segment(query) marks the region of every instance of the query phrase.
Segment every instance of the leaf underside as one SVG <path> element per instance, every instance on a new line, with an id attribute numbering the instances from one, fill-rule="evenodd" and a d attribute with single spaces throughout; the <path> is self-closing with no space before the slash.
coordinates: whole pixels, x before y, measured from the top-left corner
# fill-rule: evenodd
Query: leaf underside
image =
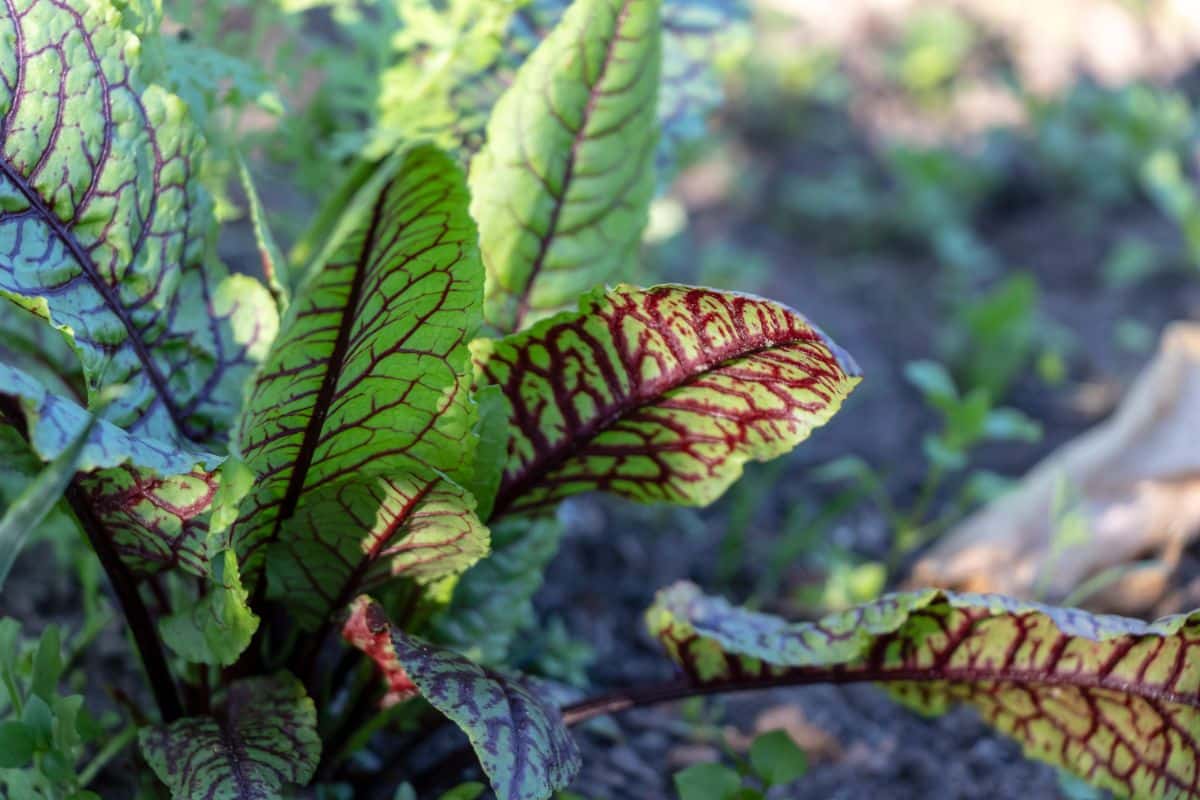
<path id="1" fill-rule="evenodd" d="M 205 537 L 208 510 L 217 487 L 217 476 L 209 470 L 222 463 L 218 457 L 202 452 L 181 450 L 166 442 L 135 436 L 102 419 L 93 429 L 80 456 L 78 484 L 88 495 L 92 509 L 105 528 L 122 560 L 137 573 L 150 573 L 178 565 L 200 576 L 206 574 Z M 28 374 L 0 363 L 0 400 L 7 399 L 20 419 L 12 420 L 26 431 L 32 449 L 44 462 L 57 458 L 88 425 L 91 414 L 67 398 L 49 392 Z"/>
<path id="2" fill-rule="evenodd" d="M 0 294 L 49 320 L 77 348 L 90 394 L 120 384 L 127 391 L 107 408 L 104 417 L 137 435 L 176 443 L 221 441 L 232 420 L 241 387 L 274 334 L 275 320 L 269 294 L 251 278 L 228 274 L 212 257 L 212 205 L 197 179 L 203 172 L 203 142 L 188 118 L 187 105 L 143 74 L 138 37 L 123 27 L 123 11 L 111 0 L 23 0 L 0 9 L 0 177 Z"/>
<path id="3" fill-rule="evenodd" d="M 694 686 L 716 691 L 793 683 L 879 681 L 901 702 L 925 713 L 939 713 L 960 702 L 974 707 L 993 726 L 1020 742 L 1028 755 L 1060 766 L 1103 788 L 1138 798 L 1200 798 L 1200 613 L 1170 617 L 1151 623 L 1018 601 L 994 595 L 955 594 L 935 590 L 889 595 L 875 602 L 810 623 L 795 623 L 738 608 L 720 599 L 704 596 L 693 584 L 683 583 L 662 591 L 647 617 L 649 627 Z"/>
<path id="4" fill-rule="evenodd" d="M 487 142 L 471 164 L 472 213 L 479 223 L 480 244 L 488 274 L 486 316 L 501 331 L 512 331 L 549 314 L 570 307 L 581 293 L 629 268 L 637 250 L 655 187 L 653 163 L 658 136 L 655 109 L 661 63 L 660 1 L 656 0 L 577 0 L 519 70 L 510 89 L 497 101 L 488 125 Z"/>
<path id="5" fill-rule="evenodd" d="M 368 651 L 389 677 L 390 686 L 396 686 L 396 663 L 401 667 L 424 698 L 466 733 L 499 800 L 544 800 L 570 783 L 580 767 L 580 754 L 557 709 L 520 682 L 487 669 L 458 654 L 431 646 L 390 626 L 382 610 L 365 598 L 356 601 L 351 621 L 355 631 L 346 638 L 367 643 Z"/>
<path id="6" fill-rule="evenodd" d="M 234 683 L 215 717 L 188 717 L 168 725 L 143 729 L 138 736 L 142 754 L 159 778 L 169 787 L 174 800 L 282 800 L 285 788 L 291 785 L 306 785 L 316 769 L 321 745 L 316 728 L 316 709 L 297 680 L 284 672 L 271 677 L 251 678 Z"/>
<path id="7" fill-rule="evenodd" d="M 791 449 L 832 416 L 859 380 L 854 361 L 801 315 L 781 305 L 751 296 L 671 285 L 642 290 L 623 285 L 584 299 L 581 311 L 562 314 L 495 344 L 483 367 L 483 380 L 501 387 L 510 403 L 513 433 L 504 474 L 495 505 L 495 516 L 538 509 L 580 491 L 603 490 L 637 500 L 703 505 L 717 498 L 740 474 L 745 461 L 773 459 Z"/>
<path id="8" fill-rule="evenodd" d="M 400 155 L 376 174 L 348 210 L 324 264 L 311 274 L 292 302 L 284 328 L 254 386 L 239 426 L 240 451 L 255 476 L 255 489 L 245 501 L 230 535 L 248 584 L 256 580 L 268 545 L 272 592 L 294 599 L 308 625 L 353 599 L 365 584 L 390 573 L 428 580 L 462 570 L 487 550 L 486 531 L 474 516 L 472 499 L 456 484 L 473 476 L 475 411 L 469 396 L 471 365 L 467 343 L 481 322 L 482 274 L 462 173 L 448 156 L 430 147 L 418 147 Z"/>

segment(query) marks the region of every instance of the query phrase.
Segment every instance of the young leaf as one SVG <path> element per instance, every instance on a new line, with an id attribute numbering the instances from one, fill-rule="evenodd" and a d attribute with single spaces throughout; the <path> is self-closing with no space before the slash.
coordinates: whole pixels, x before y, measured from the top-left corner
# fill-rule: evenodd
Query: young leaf
<path id="1" fill-rule="evenodd" d="M 397 658 L 388 623 L 381 607 L 364 594 L 351 603 L 349 615 L 342 627 L 342 637 L 350 645 L 365 653 L 377 666 L 388 688 L 381 703 L 384 708 L 419 695 L 419 690 Z"/>
<path id="2" fill-rule="evenodd" d="M 139 735 L 140 750 L 150 766 L 170 790 L 174 800 L 206 797 L 233 800 L 282 800 L 285 786 L 307 784 L 315 771 L 320 753 L 315 708 L 298 681 L 284 672 L 274 676 L 245 679 L 233 684 L 217 716 L 184 718 L 169 725 L 143 729 Z"/>
<path id="3" fill-rule="evenodd" d="M 389 479 L 418 475 L 425 485 L 402 490 L 447 497 L 454 492 L 439 475 L 465 481 L 472 473 L 474 411 L 469 399 L 470 357 L 467 345 L 481 321 L 482 273 L 462 175 L 450 158 L 431 147 L 415 147 L 374 174 L 335 233 L 332 254 L 295 297 L 282 332 L 254 386 L 239 426 L 240 451 L 259 480 L 231 533 L 248 582 L 258 578 L 264 546 L 279 539 L 282 526 L 307 507 L 339 501 L 340 484 L 374 476 Z M 347 519 L 370 520 L 368 528 L 344 526 L 336 536 L 366 538 L 390 493 L 372 491 L 353 498 L 374 506 L 354 509 Z M 371 540 L 371 547 L 385 548 L 406 535 L 411 504 L 399 503 L 397 517 L 379 520 L 384 541 Z M 336 532 L 307 530 L 297 522 L 287 536 L 311 538 Z M 292 558 L 292 550 L 280 550 L 280 558 Z M 471 514 L 465 501 L 458 511 Z"/>
<path id="4" fill-rule="evenodd" d="M 715 763 L 700 763 L 687 768 L 675 774 L 674 781 L 679 800 L 733 800 L 742 786 L 741 778 L 736 771 L 724 765 Z"/>
<path id="5" fill-rule="evenodd" d="M 487 142 L 471 164 L 472 213 L 479 224 L 480 244 L 488 274 L 486 316 L 495 327 L 509 332 L 570 305 L 579 294 L 626 269 L 637 250 L 655 187 L 653 163 L 658 134 L 655 111 L 661 62 L 661 24 L 659 0 L 576 0 L 556 27 L 521 66 L 511 88 L 498 100 L 488 125 Z"/>
<path id="6" fill-rule="evenodd" d="M 289 609 L 304 626 L 314 627 L 355 598 L 357 591 L 369 591 L 400 575 L 423 584 L 464 571 L 488 553 L 489 533 L 474 514 L 474 500 L 463 488 L 432 475 L 422 477 L 412 474 L 389 478 L 363 478 L 312 494 L 292 519 L 284 524 L 280 540 L 271 547 L 268 559 L 269 583 L 273 596 L 287 598 Z"/>
<path id="7" fill-rule="evenodd" d="M 451 651 L 435 648 L 392 627 L 380 607 L 361 597 L 355 604 L 355 618 L 367 635 L 359 632 L 358 637 L 376 644 L 384 636 L 382 647 L 377 644 L 368 651 L 385 670 L 394 670 L 393 662 L 402 666 L 424 698 L 466 733 L 499 800 L 544 800 L 569 784 L 581 765 L 577 746 L 562 723 L 557 707 L 544 701 L 521 683 L 489 670 Z"/>
<path id="8" fill-rule="evenodd" d="M 660 179 L 672 171 L 678 152 L 688 144 L 704 135 L 708 116 L 721 102 L 723 93 L 714 68 L 718 55 L 729 52 L 746 31 L 747 8 L 738 0 L 662 0 L 662 70 L 657 107 L 657 116 L 662 135 L 656 160 Z M 555 27 L 570 4 L 569 0 L 533 0 L 516 14 L 505 47 L 508 59 L 518 63 Z"/>
<path id="9" fill-rule="evenodd" d="M 227 666 L 232 665 L 249 644 L 259 625 L 259 619 L 248 606 L 248 592 L 242 587 L 236 556 L 232 551 L 225 551 L 212 561 L 210 579 L 206 593 L 189 607 L 161 620 L 159 625 L 163 641 L 188 662 Z"/>
<path id="10" fill-rule="evenodd" d="M 957 702 L 973 705 L 990 724 L 1021 742 L 1027 754 L 1069 770 L 1106 789 L 1142 798 L 1198 798 L 1200 787 L 1200 612 L 1164 618 L 1152 623 L 1018 601 L 994 595 L 954 594 L 935 590 L 889 595 L 875 602 L 810 623 L 795 623 L 731 606 L 721 599 L 703 596 L 693 584 L 682 583 L 661 592 L 647 618 L 650 629 L 684 671 L 689 685 L 711 692 L 794 683 L 880 681 L 902 702 L 925 713 L 941 713 Z"/>
<path id="11" fill-rule="evenodd" d="M 242 385 L 275 332 L 269 294 L 249 277 L 227 275 L 212 257 L 212 205 L 196 179 L 202 170 L 203 147 L 182 100 L 145 79 L 138 37 L 122 27 L 123 13 L 113 0 L 29 0 L 19 13 L 11 3 L 0 9 L 0 39 L 8 43 L 0 57 L 0 253 L 0 294 L 37 313 L 68 337 L 80 355 L 90 394 L 120 384 L 129 389 L 105 410 L 105 418 L 137 434 L 166 441 L 217 441 L 232 419 Z"/>
<path id="12" fill-rule="evenodd" d="M 783 306 L 750 296 L 679 286 L 663 286 L 645 290 L 622 286 L 586 297 L 579 312 L 565 313 L 496 344 L 483 368 L 486 381 L 500 385 L 512 406 L 513 437 L 493 516 L 536 509 L 581 491 L 604 490 L 637 500 L 703 505 L 715 499 L 739 476 L 746 461 L 771 459 L 789 451 L 836 412 L 859 379 L 857 368 L 849 356 L 799 314 Z"/>
<path id="13" fill-rule="evenodd" d="M 755 738 L 749 751 L 750 763 L 756 775 L 768 786 L 780 785 L 789 783 L 803 776 L 807 770 L 807 756 L 785 730 L 773 730 L 762 734 Z"/>

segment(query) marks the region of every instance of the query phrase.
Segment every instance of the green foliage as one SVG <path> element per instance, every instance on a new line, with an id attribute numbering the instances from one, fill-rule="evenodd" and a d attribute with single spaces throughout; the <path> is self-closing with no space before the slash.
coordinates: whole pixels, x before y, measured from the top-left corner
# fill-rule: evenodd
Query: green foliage
<path id="1" fill-rule="evenodd" d="M 97 770 L 94 765 L 81 764 L 87 748 L 106 735 L 106 730 L 84 709 L 84 698 L 78 694 L 63 695 L 58 692 L 64 669 L 62 630 L 53 625 L 46 628 L 35 645 L 22 640 L 20 625 L 11 618 L 0 618 L 0 789 L 6 790 L 8 797 L 36 800 L 66 797 L 75 800 L 92 800 L 99 796 L 85 789 Z M 128 746 L 129 735 L 121 734 L 117 738 Z"/>
<path id="2" fill-rule="evenodd" d="M 706 506 L 724 494 L 750 463 L 784 456 L 836 413 L 860 379 L 854 360 L 797 311 L 759 297 L 682 285 L 610 286 L 636 262 L 653 197 L 719 94 L 708 75 L 714 45 L 739 12 L 725 0 L 641 0 L 378 2 L 177 3 L 171 14 L 196 32 L 172 38 L 156 2 L 32 0 L 0 14 L 0 150 L 0 433 L 4 544 L 34 528 L 85 535 L 119 600 L 158 708 L 104 743 L 77 695 L 58 696 L 67 663 L 56 627 L 26 649 L 13 622 L 0 622 L 0 682 L 7 697 L 0 725 L 0 782 L 16 797 L 87 797 L 86 785 L 136 737 L 145 762 L 173 796 L 273 800 L 314 782 L 317 797 L 339 798 L 386 775 L 380 731 L 424 741 L 443 717 L 463 730 L 500 800 L 545 800 L 570 784 L 580 765 L 568 725 L 681 687 L 558 707 L 553 689 L 513 669 L 582 685 L 588 654 L 558 624 L 539 624 L 531 601 L 563 533 L 554 507 L 580 492 L 601 491 L 638 501 Z M 692 691 L 763 686 L 784 679 L 898 679 L 901 699 L 930 712 L 962 699 L 989 712 L 1053 685 L 1137 703 L 1137 718 L 1194 730 L 1195 671 L 1190 661 L 1170 677 L 1112 662 L 1115 648 L 1192 648 L 1194 615 L 1147 625 L 995 599 L 922 592 L 856 605 L 881 590 L 883 565 L 845 561 L 824 602 L 849 609 L 818 624 L 793 626 L 678 587 L 663 594 L 650 619 Z M 969 339 L 957 378 L 931 361 L 906 370 L 942 425 L 924 444 L 932 476 L 906 520 L 910 530 L 927 530 L 926 508 L 944 474 L 966 472 L 967 454 L 982 442 L 1036 439 L 1036 424 L 997 401 L 1038 347 L 1029 332 L 1037 293 L 1013 282 L 963 312 Z M 247 13 L 252 35 L 297 31 L 302 10 L 323 7 L 360 56 L 335 68 L 328 46 L 310 54 L 326 78 L 274 147 L 305 156 L 326 202 L 288 261 L 239 150 L 256 143 L 234 132 L 250 110 L 280 112 L 279 91 L 230 53 L 248 40 L 221 42 L 224 14 Z M 906 208 L 892 223 L 964 273 L 980 274 L 991 260 L 973 237 L 970 214 L 993 176 L 975 176 L 947 151 L 897 147 L 888 156 L 896 195 Z M 737 771 L 705 764 L 678 776 L 682 796 L 750 799 L 803 776 L 805 757 L 784 733 L 760 736 Z M 939 622 L 961 624 L 983 652 L 1025 640 L 1028 625 L 1078 651 L 1082 673 L 1021 650 L 1025 673 L 953 672 L 919 659 L 961 653 L 939 633 Z M 939 91 L 972 47 L 972 34 L 950 18 L 930 18 L 911 30 L 899 68 L 917 92 Z M 217 258 L 218 225 L 233 213 L 224 191 L 240 180 L 266 284 L 227 272 Z M 1133 102 L 1131 137 L 1170 142 L 1174 111 Z M 1180 220 L 1192 211 L 1165 156 L 1147 165 L 1146 178 Z M 1116 762 L 1092 769 L 1068 747 L 1057 761 L 1109 785 L 1158 792 L 1159 782 L 1121 777 Z M 306 62 L 284 45 L 272 67 L 301 82 Z M 1051 735 L 999 719 L 996 724 L 1040 747 Z M 93 637 L 99 567 L 83 578 Z M 1103 736 L 1126 737 L 1121 720 L 1093 712 Z M 804 517 L 785 545 L 801 546 L 817 523 Z M 445 798 L 477 798 L 484 787 L 463 783 Z M 1176 758 L 1148 767 L 1174 777 L 1187 765 Z M 1179 734 L 1176 753 L 1196 753 L 1195 736 Z"/>
<path id="3" fill-rule="evenodd" d="M 703 763 L 694 765 L 674 774 L 674 781 L 679 800 L 763 800 L 772 787 L 783 786 L 799 779 L 807 772 L 807 757 L 784 730 L 767 731 L 757 736 L 751 744 L 747 760 L 736 769 L 717 763 Z"/>

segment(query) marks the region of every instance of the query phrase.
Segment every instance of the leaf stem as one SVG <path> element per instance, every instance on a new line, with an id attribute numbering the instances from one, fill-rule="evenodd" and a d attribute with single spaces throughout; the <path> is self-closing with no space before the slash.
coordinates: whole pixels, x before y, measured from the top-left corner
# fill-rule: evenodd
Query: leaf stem
<path id="1" fill-rule="evenodd" d="M 81 788 L 85 788 L 93 782 L 103 768 L 125 749 L 133 741 L 137 734 L 137 728 L 136 724 L 130 724 L 106 744 L 78 775 L 78 783 Z"/>
<path id="2" fill-rule="evenodd" d="M 835 666 L 827 668 L 810 668 L 799 674 L 794 673 L 773 677 L 736 678 L 697 685 L 685 676 L 664 682 L 620 689 L 565 706 L 561 710 L 564 723 L 569 726 L 581 724 L 595 718 L 635 708 L 707 695 L 733 693 L 789 686 L 872 682 L 877 676 L 848 672 Z"/>
<path id="3" fill-rule="evenodd" d="M 131 631 L 164 723 L 170 723 L 182 716 L 182 708 L 175 684 L 168 667 L 162 645 L 150 615 L 138 592 L 135 580 L 119 557 L 108 535 L 86 495 L 74 481 L 67 490 L 66 498 L 108 576 Z"/>

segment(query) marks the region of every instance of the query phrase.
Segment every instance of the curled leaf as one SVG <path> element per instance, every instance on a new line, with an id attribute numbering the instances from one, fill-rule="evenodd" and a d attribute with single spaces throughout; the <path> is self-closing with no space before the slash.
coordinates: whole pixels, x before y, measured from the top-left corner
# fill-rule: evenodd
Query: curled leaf
<path id="1" fill-rule="evenodd" d="M 898 594 L 809 623 L 795 623 L 732 606 L 722 599 L 704 596 L 695 585 L 683 582 L 661 592 L 646 618 L 650 629 L 685 673 L 688 686 L 706 691 L 728 691 L 794 683 L 879 681 L 901 702 L 925 713 L 939 713 L 960 702 L 976 708 L 987 722 L 1020 742 L 1029 756 L 1063 767 L 1101 787 L 1138 798 L 1200 798 L 1200 613 L 1163 618 L 1153 623 L 1019 601 L 995 595 L 954 594 L 935 590 Z"/>
<path id="2" fill-rule="evenodd" d="M 580 754 L 557 709 L 520 682 L 487 669 L 451 651 L 436 648 L 393 627 L 381 609 L 365 597 L 355 602 L 348 639 L 368 652 L 389 676 L 389 686 L 406 686 L 396 667 L 402 668 L 423 697 L 466 733 L 499 800 L 544 800 L 570 783 L 580 766 Z"/>
<path id="3" fill-rule="evenodd" d="M 232 665 L 249 644 L 259 624 L 259 619 L 248 605 L 248 592 L 242 587 L 235 553 L 225 550 L 212 561 L 206 592 L 189 606 L 161 620 L 159 625 L 163 640 L 174 651 L 189 662 L 226 666 Z"/>
<path id="4" fill-rule="evenodd" d="M 214 469 L 222 459 L 207 453 L 180 449 L 169 443 L 132 434 L 103 419 L 92 428 L 77 462 L 78 483 L 85 492 L 120 555 L 135 572 L 144 573 L 179 565 L 200 576 L 206 573 L 204 546 L 206 516 L 218 484 Z M 72 401 L 51 393 L 25 372 L 0 364 L 0 401 L 6 401 L 14 423 L 22 428 L 32 449 L 45 462 L 59 457 L 90 423 L 91 414 Z"/>
<path id="5" fill-rule="evenodd" d="M 750 296 L 668 284 L 648 290 L 625 286 L 587 296 L 579 312 L 564 313 L 496 344 L 483 367 L 484 379 L 501 387 L 510 403 L 513 434 L 494 514 L 531 511 L 581 491 L 604 490 L 637 500 L 703 505 L 717 498 L 741 473 L 745 461 L 770 459 L 786 453 L 832 416 L 860 378 L 851 358 L 801 315 L 784 306 Z"/>

